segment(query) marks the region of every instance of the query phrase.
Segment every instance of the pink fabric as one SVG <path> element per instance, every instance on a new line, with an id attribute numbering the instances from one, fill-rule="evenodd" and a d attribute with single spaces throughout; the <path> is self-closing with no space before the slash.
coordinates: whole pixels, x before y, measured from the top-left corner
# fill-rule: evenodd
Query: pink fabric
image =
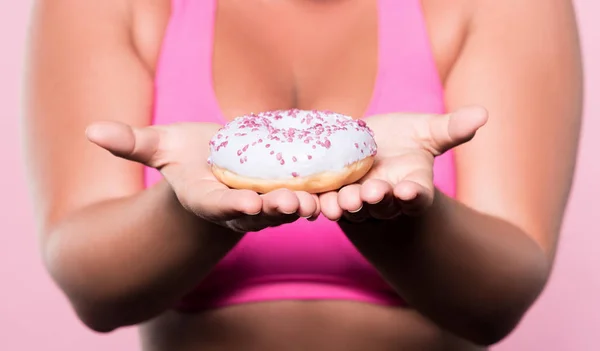
<path id="1" fill-rule="evenodd" d="M 349 241 L 335 223 L 322 217 L 314 222 L 300 220 L 292 224 L 248 234 L 215 268 L 201 284 L 180 303 L 179 309 L 201 309 L 250 302 L 287 299 L 342 299 L 381 304 L 401 305 L 402 301 Z M 156 79 L 155 124 L 164 124 L 185 121 L 225 123 L 224 118 L 218 106 L 212 85 L 212 55 L 215 0 L 173 0 L 172 16 L 164 41 Z M 379 70 L 372 98 L 364 117 L 381 113 L 400 112 L 444 113 L 443 90 L 433 58 L 419 0 L 379 0 Z M 435 183 L 442 191 L 454 196 L 454 170 L 451 152 L 435 159 Z M 152 169 L 147 169 L 147 185 L 160 180 L 160 174 Z"/>

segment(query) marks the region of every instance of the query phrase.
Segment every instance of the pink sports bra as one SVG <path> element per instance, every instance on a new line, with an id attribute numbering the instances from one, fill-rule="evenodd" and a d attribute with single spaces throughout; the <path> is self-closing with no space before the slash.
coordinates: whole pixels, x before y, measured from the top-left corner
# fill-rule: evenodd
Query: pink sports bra
<path id="1" fill-rule="evenodd" d="M 177 308 L 188 310 L 199 310 L 249 302 L 290 299 L 328 299 L 349 300 L 388 305 L 402 305 L 403 301 L 347 239 L 336 223 L 321 217 L 313 223 L 302 219 L 294 223 L 249 234 L 221 261 L 201 284 L 181 301 Z M 173 0 L 171 18 L 164 41 L 156 79 L 156 92 L 154 124 L 166 124 L 184 121 L 225 123 L 212 86 L 212 57 L 214 20 L 217 0 Z M 379 66 L 374 91 L 365 117 L 376 114 L 407 111 L 414 112 L 441 113 L 445 111 L 442 87 L 434 61 L 419 0 L 378 0 L 379 29 Z M 435 160 L 435 185 L 450 196 L 454 194 L 454 172 L 452 154 L 448 152 Z M 146 174 L 147 185 L 157 182 L 161 174 L 149 168 Z"/>

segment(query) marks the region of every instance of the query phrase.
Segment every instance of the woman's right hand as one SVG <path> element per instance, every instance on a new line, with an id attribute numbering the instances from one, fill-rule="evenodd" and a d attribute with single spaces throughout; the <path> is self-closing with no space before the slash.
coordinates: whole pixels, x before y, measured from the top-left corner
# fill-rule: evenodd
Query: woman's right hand
<path id="1" fill-rule="evenodd" d="M 117 122 L 99 122 L 89 126 L 86 132 L 87 139 L 118 157 L 137 162 L 157 169 L 171 186 L 183 208 L 206 220 L 223 226 L 238 232 L 249 232 L 292 222 L 300 218 L 316 219 L 320 212 L 318 197 L 308 193 L 281 189 L 260 195 L 253 191 L 231 189 L 218 181 L 213 175 L 207 162 L 209 151 L 209 140 L 221 126 L 210 123 L 184 123 L 138 128 Z"/>

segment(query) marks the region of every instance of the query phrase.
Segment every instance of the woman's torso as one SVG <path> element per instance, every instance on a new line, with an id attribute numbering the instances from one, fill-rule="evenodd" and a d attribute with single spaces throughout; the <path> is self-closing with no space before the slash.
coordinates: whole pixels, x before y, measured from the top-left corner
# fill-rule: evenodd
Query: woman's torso
<path id="1" fill-rule="evenodd" d="M 169 46 L 173 39 L 165 37 L 172 14 L 171 0 L 152 1 L 134 0 L 134 37 L 141 56 L 152 70 L 159 70 L 158 84 L 181 84 L 180 94 L 174 94 L 172 104 L 189 104 L 198 106 L 189 116 L 184 114 L 191 109 L 171 108 L 172 113 L 183 111 L 180 119 L 205 121 L 199 114 L 219 112 L 226 119 L 248 112 L 292 108 L 333 110 L 355 116 L 371 112 L 379 113 L 394 112 L 373 108 L 376 89 L 381 89 L 381 62 L 378 58 L 382 43 L 381 23 L 382 11 L 377 9 L 377 1 L 352 0 L 321 2 L 302 0 L 276 2 L 219 0 L 211 31 L 210 48 L 204 51 L 212 57 L 198 57 L 198 65 L 208 62 L 209 66 L 200 69 L 209 79 L 213 111 L 195 102 L 193 73 L 184 69 L 161 72 L 159 57 L 167 50 L 178 50 Z M 183 313 L 171 311 L 142 327 L 142 339 L 146 350 L 304 350 L 308 349 L 323 350 L 469 350 L 473 347 L 441 331 L 409 308 L 385 306 L 349 300 L 271 301 L 237 304 L 226 303 L 227 307 L 203 310 L 196 313 Z M 450 6 L 439 0 L 423 0 L 424 29 L 430 33 L 433 69 L 441 83 L 450 70 L 463 39 L 467 8 L 456 3 Z M 256 248 L 253 256 L 252 246 L 268 245 L 267 241 L 249 239 L 239 247 L 216 270 L 212 280 L 217 284 L 219 276 L 235 273 L 236 260 L 273 266 L 275 254 L 267 261 Z M 373 270 L 346 246 L 347 253 L 356 266 L 355 273 L 372 280 L 374 284 L 382 284 Z M 440 112 L 443 101 L 433 102 L 432 109 L 418 112 Z M 196 40 L 194 29 L 185 31 L 189 42 Z M 157 96 L 157 104 L 170 105 L 163 96 Z M 187 24 L 199 29 L 204 28 L 188 18 Z M 418 0 L 402 0 L 397 3 L 418 3 Z M 210 293 L 210 289 L 199 289 L 199 295 Z M 408 102 L 400 108 L 412 108 Z M 337 252 L 318 252 L 325 255 Z M 379 1 L 388 5 L 393 1 Z M 207 34 L 198 32 L 198 38 Z M 385 88 L 393 89 L 393 83 Z"/>

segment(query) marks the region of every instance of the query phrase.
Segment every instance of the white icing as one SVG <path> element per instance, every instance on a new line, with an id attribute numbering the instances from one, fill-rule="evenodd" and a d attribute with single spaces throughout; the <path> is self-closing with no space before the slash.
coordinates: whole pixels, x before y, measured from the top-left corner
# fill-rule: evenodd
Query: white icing
<path id="1" fill-rule="evenodd" d="M 372 131 L 361 121 L 354 120 L 350 117 L 332 112 L 291 110 L 266 112 L 239 117 L 224 126 L 210 141 L 210 156 L 208 162 L 242 176 L 263 179 L 284 179 L 307 176 L 327 171 L 337 171 L 366 157 L 376 155 L 377 148 Z"/>

